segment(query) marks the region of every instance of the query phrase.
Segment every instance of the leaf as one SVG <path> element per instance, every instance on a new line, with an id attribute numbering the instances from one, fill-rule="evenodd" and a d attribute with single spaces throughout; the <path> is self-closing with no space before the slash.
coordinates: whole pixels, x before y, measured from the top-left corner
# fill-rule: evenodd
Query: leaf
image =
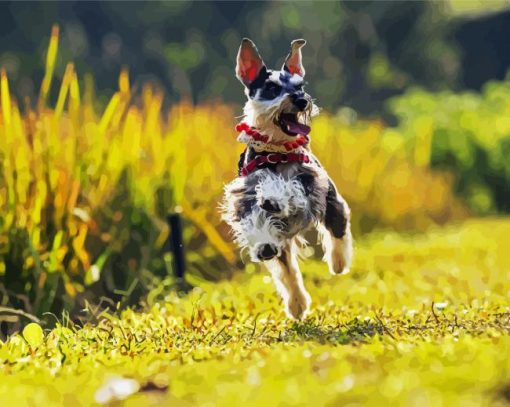
<path id="1" fill-rule="evenodd" d="M 41 326 L 36 323 L 29 323 L 23 330 L 23 337 L 31 347 L 37 347 L 43 342 L 44 338 L 44 334 Z"/>

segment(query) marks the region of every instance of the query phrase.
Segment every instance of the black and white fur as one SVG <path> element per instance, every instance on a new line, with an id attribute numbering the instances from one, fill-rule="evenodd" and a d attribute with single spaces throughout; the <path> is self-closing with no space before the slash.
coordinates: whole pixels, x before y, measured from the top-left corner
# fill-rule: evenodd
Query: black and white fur
<path id="1" fill-rule="evenodd" d="M 311 153 L 308 145 L 296 152 L 305 152 L 311 158 L 310 163 L 283 163 L 267 165 L 245 176 L 238 177 L 225 187 L 225 196 L 223 204 L 223 219 L 231 226 L 237 243 L 244 249 L 248 250 L 252 261 L 266 263 L 272 274 L 276 286 L 284 302 L 287 314 L 294 319 L 304 319 L 309 309 L 311 300 L 304 286 L 297 259 L 297 251 L 304 231 L 315 225 L 320 233 L 325 254 L 324 258 L 333 274 L 346 273 L 350 266 L 352 254 L 352 238 L 350 228 L 350 209 L 319 162 Z M 244 38 L 240 47 L 237 58 L 236 76 L 244 85 L 248 100 L 244 108 L 244 121 L 269 138 L 269 142 L 277 146 L 286 141 L 292 140 L 295 136 L 281 120 L 282 115 L 292 117 L 299 123 L 309 126 L 310 118 L 319 113 L 311 98 L 303 89 L 305 71 L 302 64 L 301 48 L 305 43 L 304 39 L 292 41 L 291 50 L 281 70 L 268 70 L 252 41 Z M 243 166 L 259 153 L 263 153 L 261 146 L 248 145 L 238 165 Z"/>

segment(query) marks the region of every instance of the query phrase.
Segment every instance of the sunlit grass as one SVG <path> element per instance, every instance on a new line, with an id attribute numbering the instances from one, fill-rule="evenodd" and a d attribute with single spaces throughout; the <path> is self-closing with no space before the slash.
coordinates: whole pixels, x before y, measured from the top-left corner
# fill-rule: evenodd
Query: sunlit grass
<path id="1" fill-rule="evenodd" d="M 214 284 L 202 283 L 183 299 L 171 293 L 143 313 L 123 311 L 119 318 L 107 315 L 90 316 L 97 324 L 78 328 L 68 324 L 46 332 L 42 344 L 37 330 L 14 336 L 0 347 L 0 404 L 89 405 L 110 377 L 135 378 L 139 390 L 126 401 L 126 405 L 147 405 L 150 401 L 162 405 L 321 405 L 355 404 L 372 405 L 502 405 L 510 382 L 510 319 L 508 299 L 510 288 L 506 273 L 510 268 L 510 255 L 501 249 L 510 231 L 510 221 L 471 221 L 460 226 L 433 230 L 426 235 L 377 234 L 358 242 L 356 259 L 351 273 L 342 277 L 328 275 L 324 263 L 304 262 L 305 282 L 314 300 L 310 317 L 301 324 L 285 319 L 269 276 L 251 269 L 231 282 Z"/>

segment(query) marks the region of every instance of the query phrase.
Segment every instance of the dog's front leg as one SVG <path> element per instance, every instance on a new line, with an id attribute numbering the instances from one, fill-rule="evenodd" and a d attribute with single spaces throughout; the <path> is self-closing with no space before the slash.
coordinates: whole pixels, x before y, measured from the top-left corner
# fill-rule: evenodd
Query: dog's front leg
<path id="1" fill-rule="evenodd" d="M 298 266 L 295 242 L 289 241 L 282 251 L 281 255 L 266 263 L 271 273 L 277 289 L 285 305 L 286 312 L 289 317 L 300 320 L 304 319 L 309 310 L 311 300 L 309 295 L 304 286 L 302 276 Z"/>
<path id="2" fill-rule="evenodd" d="M 324 259 L 327 263 L 332 274 L 344 274 L 348 272 L 352 259 L 353 248 L 352 237 L 350 227 L 350 209 L 345 201 L 337 191 L 332 181 L 329 181 L 329 186 L 326 198 L 326 209 L 323 223 L 318 227 L 321 234 L 324 251 Z"/>

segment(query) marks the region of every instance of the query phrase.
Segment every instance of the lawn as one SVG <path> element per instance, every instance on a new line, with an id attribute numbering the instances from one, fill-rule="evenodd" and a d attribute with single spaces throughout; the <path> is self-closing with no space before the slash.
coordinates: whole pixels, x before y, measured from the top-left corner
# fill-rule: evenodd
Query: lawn
<path id="1" fill-rule="evenodd" d="M 201 282 L 184 299 L 168 292 L 164 301 L 141 312 L 126 310 L 117 315 L 91 315 L 91 323 L 81 328 L 61 325 L 39 337 L 35 326 L 0 345 L 0 406 L 90 405 L 96 402 L 129 405 L 267 406 L 272 405 L 414 405 L 453 406 L 506 405 L 510 399 L 510 248 L 508 244 L 510 220 L 489 219 L 468 221 L 460 225 L 432 229 L 424 235 L 385 233 L 372 234 L 357 241 L 355 263 L 349 275 L 337 277 L 328 275 L 325 264 L 309 260 L 302 263 L 306 285 L 313 299 L 312 312 L 305 322 L 298 323 L 285 319 L 268 273 L 249 265 L 245 274 L 235 276 L 233 280 L 214 284 Z"/>

